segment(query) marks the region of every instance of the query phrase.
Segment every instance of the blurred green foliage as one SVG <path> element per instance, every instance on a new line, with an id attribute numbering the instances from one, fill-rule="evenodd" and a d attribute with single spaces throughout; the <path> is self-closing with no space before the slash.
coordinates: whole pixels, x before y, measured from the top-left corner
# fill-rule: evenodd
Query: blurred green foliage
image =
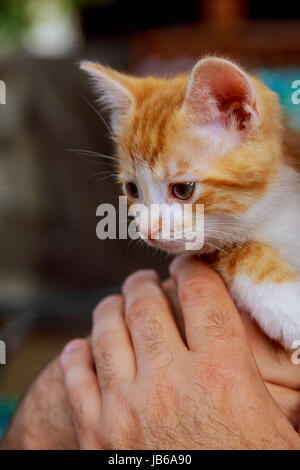
<path id="1" fill-rule="evenodd" d="M 0 36 L 2 40 L 8 39 L 12 37 L 18 37 L 21 32 L 27 27 L 29 23 L 29 19 L 27 13 L 27 0 L 0 0 Z"/>
<path id="2" fill-rule="evenodd" d="M 0 37 L 1 41 L 10 40 L 17 40 L 24 31 L 30 25 L 31 19 L 29 12 L 30 11 L 29 7 L 32 1 L 33 0 L 0 0 Z M 81 9 L 89 5 L 105 5 L 113 3 L 116 0 L 59 0 L 60 4 L 65 4 L 66 7 Z M 38 0 L 42 3 L 44 1 L 50 2 L 55 0 Z"/>

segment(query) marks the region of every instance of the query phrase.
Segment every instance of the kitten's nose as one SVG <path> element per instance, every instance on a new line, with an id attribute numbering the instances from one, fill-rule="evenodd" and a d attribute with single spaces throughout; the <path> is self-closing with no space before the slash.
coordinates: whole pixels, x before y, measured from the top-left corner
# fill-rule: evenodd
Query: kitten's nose
<path id="1" fill-rule="evenodd" d="M 156 239 L 159 232 L 159 228 L 158 230 L 153 230 L 149 229 L 148 231 L 144 231 L 143 229 L 140 229 L 140 233 L 147 239 L 152 240 Z"/>
<path id="2" fill-rule="evenodd" d="M 145 239 L 153 240 L 158 238 L 158 234 L 160 233 L 161 221 L 161 216 L 159 219 L 145 224 L 142 222 L 140 225 L 139 230 L 143 237 L 147 238 Z"/>
<path id="3" fill-rule="evenodd" d="M 154 240 L 158 238 L 159 230 L 159 229 L 155 231 L 152 231 L 151 233 L 151 229 L 148 233 L 148 239 L 150 240 Z"/>

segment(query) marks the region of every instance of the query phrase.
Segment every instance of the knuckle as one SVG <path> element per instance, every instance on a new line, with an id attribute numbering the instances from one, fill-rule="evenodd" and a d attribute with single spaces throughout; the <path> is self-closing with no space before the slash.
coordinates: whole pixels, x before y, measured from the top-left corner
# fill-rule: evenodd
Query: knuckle
<path id="1" fill-rule="evenodd" d="M 159 368 L 162 370 L 168 368 L 172 363 L 174 359 L 174 355 L 172 350 L 168 344 L 165 340 L 162 328 L 160 323 L 156 320 L 152 320 L 148 323 L 147 328 L 141 329 L 142 337 L 143 337 L 145 350 L 147 351 L 147 357 L 151 360 L 159 358 Z M 157 373 L 157 368 L 155 368 L 155 373 Z"/>
<path id="2" fill-rule="evenodd" d="M 121 333 L 120 330 L 107 330 L 100 333 L 93 341 L 93 350 L 97 372 L 100 382 L 101 388 L 110 388 L 118 384 L 122 381 L 122 373 L 121 376 L 117 360 L 118 354 L 116 354 L 116 348 L 118 349 L 120 342 Z"/>
<path id="3" fill-rule="evenodd" d="M 203 317 L 203 327 L 209 332 L 211 340 L 222 339 L 234 340 L 235 336 L 235 331 L 229 326 L 230 320 L 230 312 L 223 309 L 211 309 L 206 311 Z"/>
<path id="4" fill-rule="evenodd" d="M 199 274 L 188 279 L 181 287 L 179 291 L 180 298 L 183 302 L 195 299 L 213 299 L 218 296 L 218 292 L 220 288 L 220 283 L 218 275 L 213 273 L 208 276 Z"/>

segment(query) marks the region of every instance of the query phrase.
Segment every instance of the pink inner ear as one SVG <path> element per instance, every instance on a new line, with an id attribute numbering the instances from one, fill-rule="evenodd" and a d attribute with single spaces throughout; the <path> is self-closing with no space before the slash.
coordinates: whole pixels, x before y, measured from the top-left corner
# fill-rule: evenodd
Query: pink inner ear
<path id="1" fill-rule="evenodd" d="M 193 70 L 187 92 L 186 102 L 186 106 L 196 118 L 198 122 L 206 122 L 217 121 L 227 125 L 234 118 L 239 129 L 242 130 L 248 126 L 254 114 L 257 114 L 254 87 L 245 73 L 235 65 L 223 59 L 219 59 L 211 58 L 200 61 Z"/>
<path id="2" fill-rule="evenodd" d="M 249 122 L 251 118 L 251 112 L 247 111 L 247 110 L 244 106 L 244 101 L 242 97 L 236 96 L 228 99 L 222 96 L 216 99 L 217 106 L 223 118 L 224 123 L 228 123 L 230 119 L 234 116 L 238 127 L 241 130 L 245 128 Z"/>

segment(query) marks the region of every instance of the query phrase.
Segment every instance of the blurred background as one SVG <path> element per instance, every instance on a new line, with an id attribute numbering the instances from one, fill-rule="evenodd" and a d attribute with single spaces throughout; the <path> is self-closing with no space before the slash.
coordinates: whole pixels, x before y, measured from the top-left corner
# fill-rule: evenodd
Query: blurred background
<path id="1" fill-rule="evenodd" d="M 259 74 L 264 81 L 279 94 L 293 125 L 300 128 L 300 105 L 293 105 L 291 83 L 300 78 L 300 3 L 292 0 L 281 2 L 248 0 L 159 0 L 0 0 L 0 79 L 6 83 L 6 104 L 0 104 L 0 337 L 7 345 L 6 365 L 0 365 L 0 434 L 16 404 L 38 371 L 57 353 L 68 339 L 88 333 L 92 308 L 106 294 L 117 291 L 124 278 L 135 269 L 149 267 L 157 269 L 162 277 L 166 277 L 168 260 L 163 256 L 124 240 L 98 240 L 96 236 L 96 207 L 103 202 L 117 203 L 119 188 L 107 172 L 110 168 L 95 156 L 71 152 L 70 149 L 80 149 L 112 155 L 114 150 L 106 127 L 90 104 L 96 101 L 86 77 L 78 69 L 79 59 L 96 60 L 122 71 L 143 75 L 171 75 L 179 71 L 189 70 L 200 56 L 209 53 L 219 53 L 236 59 L 248 69 Z"/>

